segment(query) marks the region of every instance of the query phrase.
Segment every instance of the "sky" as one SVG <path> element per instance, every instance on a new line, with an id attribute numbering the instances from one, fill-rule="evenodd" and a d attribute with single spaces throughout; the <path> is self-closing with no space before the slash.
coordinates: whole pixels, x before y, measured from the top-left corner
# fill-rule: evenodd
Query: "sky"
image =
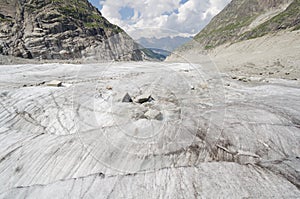
<path id="1" fill-rule="evenodd" d="M 177 36 L 182 36 L 186 37 L 193 36 L 196 34 L 208 24 L 210 20 L 224 8 L 231 0 L 89 0 L 92 4 L 98 8 L 104 17 L 108 19 L 110 22 L 119 26 L 126 31 L 129 35 L 135 39 L 138 39 L 142 37 L 146 37 L 150 38 L 153 37 L 160 38 L 170 36 L 172 37 Z"/>

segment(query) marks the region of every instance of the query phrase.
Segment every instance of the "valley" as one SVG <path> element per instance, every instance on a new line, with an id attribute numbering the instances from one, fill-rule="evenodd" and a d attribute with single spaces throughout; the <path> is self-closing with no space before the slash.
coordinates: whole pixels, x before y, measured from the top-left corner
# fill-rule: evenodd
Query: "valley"
<path id="1" fill-rule="evenodd" d="M 244 82 L 217 71 L 212 62 L 207 61 L 203 64 L 142 62 L 94 64 L 84 65 L 52 64 L 38 65 L 1 65 L 1 97 L 1 152 L 0 177 L 2 186 L 0 192 L 0 198 L 22 197 L 37 198 L 59 197 L 119 198 L 123 196 L 137 198 L 142 192 L 147 198 L 158 197 L 186 198 L 209 197 L 258 197 L 293 198 L 299 195 L 299 113 L 300 86 L 298 81 L 267 78 L 268 82 L 254 79 L 250 82 Z M 151 95 L 154 100 L 140 104 L 136 101 L 142 95 Z M 51 87 L 44 83 L 55 79 L 62 81 L 62 87 Z M 161 118 L 147 117 L 149 110 L 160 111 Z M 127 92 L 134 102 L 121 102 Z"/>

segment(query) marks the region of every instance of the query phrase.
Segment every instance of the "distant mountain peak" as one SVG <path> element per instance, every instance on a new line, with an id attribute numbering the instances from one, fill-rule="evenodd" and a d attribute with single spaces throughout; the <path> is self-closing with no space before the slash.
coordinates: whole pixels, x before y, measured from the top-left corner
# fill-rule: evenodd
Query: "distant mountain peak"
<path id="1" fill-rule="evenodd" d="M 157 37 L 147 38 L 143 37 L 137 40 L 142 45 L 147 48 L 160 49 L 160 50 L 172 52 L 173 51 L 180 46 L 189 41 L 193 38 L 189 37 L 187 37 L 175 36 L 175 37 L 167 36 L 168 37 L 156 38 Z"/>

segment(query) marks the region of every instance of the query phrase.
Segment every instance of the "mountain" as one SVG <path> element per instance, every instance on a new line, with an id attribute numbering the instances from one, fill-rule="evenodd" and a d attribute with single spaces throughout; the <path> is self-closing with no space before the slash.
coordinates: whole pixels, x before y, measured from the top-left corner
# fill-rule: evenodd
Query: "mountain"
<path id="1" fill-rule="evenodd" d="M 223 44 L 230 43 L 234 43 L 260 37 L 271 33 L 275 33 L 284 30 L 294 31 L 300 29 L 300 0 L 266 0 L 262 1 L 258 0 L 233 0 L 225 9 L 212 19 L 210 23 L 199 33 L 194 38 L 196 44 L 193 45 L 200 46 L 206 50 L 212 49 Z M 180 48 L 183 50 L 190 47 L 192 43 L 190 43 Z"/>
<path id="2" fill-rule="evenodd" d="M 243 76 L 283 78 L 285 79 L 294 80 L 299 78 L 300 70 L 299 66 L 300 60 L 300 0 L 266 0 L 262 1 L 256 0 L 233 0 L 218 14 L 211 21 L 201 32 L 196 35 L 192 41 L 178 48 L 171 56 L 167 57 L 166 61 L 177 62 L 184 62 L 188 61 L 202 64 L 206 60 L 213 62 L 215 67 L 220 71 L 227 73 L 235 77 Z"/>
<path id="3" fill-rule="evenodd" d="M 154 48 L 149 48 L 151 51 L 159 55 L 159 60 L 165 60 L 167 56 L 168 57 L 171 53 L 171 52 L 166 50 Z"/>
<path id="4" fill-rule="evenodd" d="M 175 49 L 191 40 L 193 38 L 189 37 L 185 37 L 175 36 L 177 37 L 172 37 L 154 38 L 156 37 L 149 38 L 141 37 L 141 38 L 137 40 L 142 46 L 150 50 L 157 55 L 154 57 L 159 60 L 165 60 Z"/>
<path id="5" fill-rule="evenodd" d="M 142 60 L 149 57 L 122 29 L 106 20 L 99 11 L 86 0 L 71 0 L 67 1 L 59 0 L 0 0 L 0 54 L 31 59 L 77 59 L 88 58 L 102 60 Z"/>
<path id="6" fill-rule="evenodd" d="M 137 40 L 140 44 L 147 48 L 161 49 L 162 50 L 171 52 L 180 46 L 193 39 L 191 37 L 187 37 L 175 36 L 177 37 L 172 37 L 154 38 L 156 37 L 149 38 L 141 37 L 141 38 Z"/>

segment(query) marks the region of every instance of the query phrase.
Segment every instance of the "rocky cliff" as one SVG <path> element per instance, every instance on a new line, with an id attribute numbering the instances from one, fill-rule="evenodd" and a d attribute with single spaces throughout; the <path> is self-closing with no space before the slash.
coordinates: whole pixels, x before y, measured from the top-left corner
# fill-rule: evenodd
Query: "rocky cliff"
<path id="1" fill-rule="evenodd" d="M 68 0 L 70 1 L 56 0 L 0 0 L 0 54 L 32 59 L 70 59 L 93 58 L 100 60 L 141 60 L 147 56 L 131 38 L 119 27 L 108 22 L 95 7 L 94 7 L 86 0 Z"/>

